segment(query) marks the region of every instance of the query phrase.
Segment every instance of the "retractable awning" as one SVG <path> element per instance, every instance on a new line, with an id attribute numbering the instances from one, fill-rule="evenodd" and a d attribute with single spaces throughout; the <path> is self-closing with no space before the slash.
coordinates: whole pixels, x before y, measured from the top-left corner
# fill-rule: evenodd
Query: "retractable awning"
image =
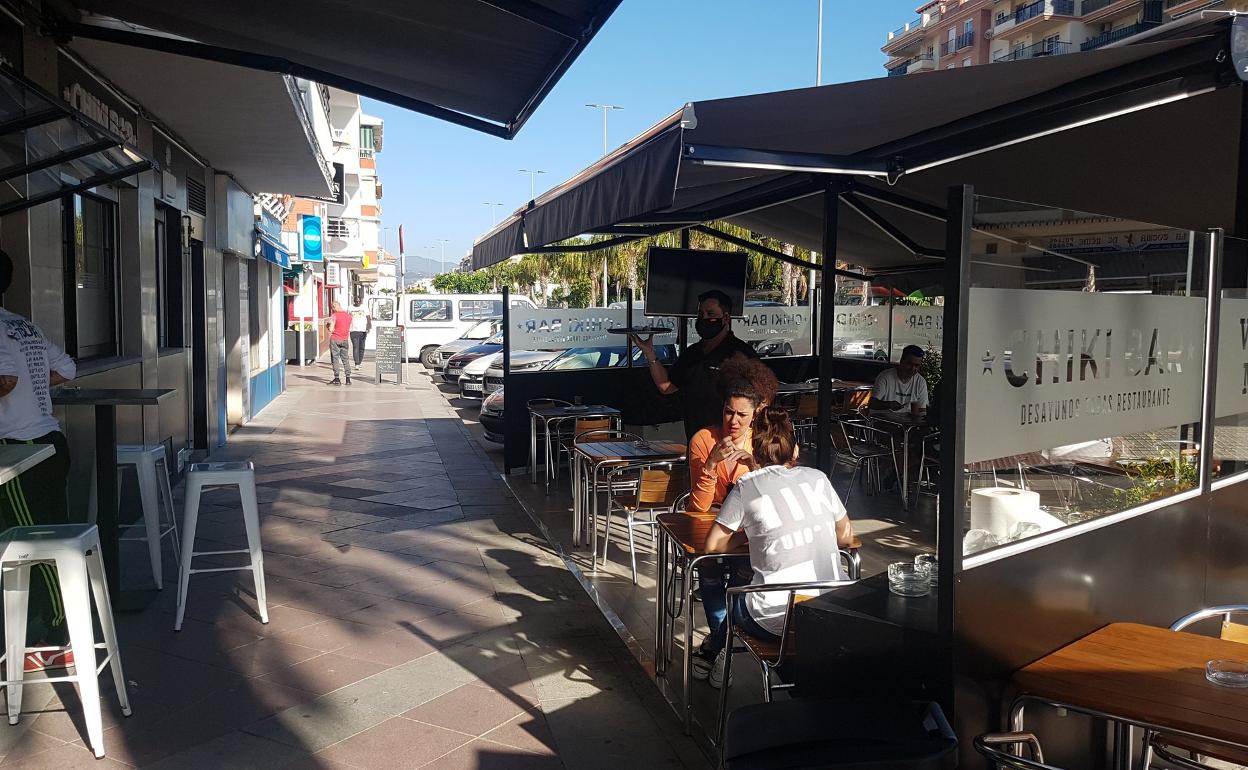
<path id="1" fill-rule="evenodd" d="M 289 76 L 201 60 L 185 56 L 91 40 L 73 40 L 71 50 L 145 108 L 219 171 L 229 174 L 250 192 L 281 193 L 323 199 L 331 197 L 332 175 L 313 135 L 310 119 L 299 90 Z"/>
<path id="2" fill-rule="evenodd" d="M 59 32 L 79 38 L 95 39 L 298 76 L 506 138 L 514 136 L 619 5 L 620 0 L 457 0 L 453 2 L 412 2 L 405 0 L 344 3 L 333 0 L 258 2 L 251 0 L 217 0 L 201 3 L 171 3 L 164 0 L 70 0 L 80 14 L 62 20 Z"/>
<path id="3" fill-rule="evenodd" d="M 133 176 L 153 167 L 153 161 L 126 144 L 123 138 L 4 66 L 0 66 L 0 216 L 54 200 L 68 194 Z"/>
<path id="4" fill-rule="evenodd" d="M 939 265 L 945 240 L 942 208 L 949 185 L 970 184 L 983 194 L 1074 207 L 1132 219 L 1195 228 L 1227 225 L 1234 217 L 1234 177 L 1239 145 L 1240 95 L 1228 55 L 1228 24 L 1206 25 L 1190 37 L 1075 54 L 694 103 L 501 222 L 473 246 L 474 269 L 581 235 L 599 233 L 629 239 L 629 228 L 670 228 L 723 219 L 792 244 L 822 249 L 824 192 L 830 183 L 851 180 L 852 193 L 840 195 L 838 258 L 875 269 Z M 1175 189 L 1209 189 L 1210 195 L 1180 201 L 1154 194 L 1172 183 Z"/>

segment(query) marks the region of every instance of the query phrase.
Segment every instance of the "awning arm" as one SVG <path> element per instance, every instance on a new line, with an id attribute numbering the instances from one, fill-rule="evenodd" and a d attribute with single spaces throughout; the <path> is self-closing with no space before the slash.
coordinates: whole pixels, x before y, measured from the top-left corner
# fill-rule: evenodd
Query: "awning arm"
<path id="1" fill-rule="evenodd" d="M 556 245 L 532 247 L 526 247 L 517 253 L 526 254 L 573 253 L 589 253 L 603 250 L 651 237 L 648 233 L 630 236 L 619 236 L 600 241 L 582 244 Z"/>
<path id="2" fill-rule="evenodd" d="M 718 229 L 705 224 L 700 224 L 689 228 L 731 244 L 758 252 L 782 262 L 806 269 L 815 269 L 819 267 L 818 263 L 804 260 L 775 249 L 724 232 Z"/>
<path id="3" fill-rule="evenodd" d="M 519 126 L 506 126 L 452 110 L 324 70 L 295 63 L 283 58 L 219 47 L 187 40 L 76 22 L 62 22 L 55 25 L 56 33 L 152 50 L 247 68 L 290 75 L 371 98 L 501 138 L 511 139 Z"/>
<path id="4" fill-rule="evenodd" d="M 14 164 L 0 170 L 0 183 L 35 171 L 40 171 L 64 163 L 80 159 L 93 154 L 119 146 L 118 141 L 111 139 L 104 139 L 85 145 L 27 163 Z"/>
<path id="5" fill-rule="evenodd" d="M 864 202 L 857 199 L 851 191 L 841 195 L 841 200 L 857 213 L 895 242 L 915 255 L 930 258 L 941 259 L 945 256 L 943 251 L 923 246 L 914 241 L 903 231 L 873 209 Z"/>
<path id="6" fill-rule="evenodd" d="M 895 168 L 892 162 L 875 159 L 807 153 L 778 152 L 710 145 L 686 144 L 683 150 L 683 159 L 695 165 L 802 173 L 826 174 L 888 178 L 895 176 Z"/>

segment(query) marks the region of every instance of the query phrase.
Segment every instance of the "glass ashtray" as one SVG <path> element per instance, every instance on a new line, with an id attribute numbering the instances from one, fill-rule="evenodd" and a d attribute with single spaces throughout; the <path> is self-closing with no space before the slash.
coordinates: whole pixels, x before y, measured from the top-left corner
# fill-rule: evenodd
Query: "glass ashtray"
<path id="1" fill-rule="evenodd" d="M 930 585 L 930 568 L 925 564 L 916 564 L 912 562 L 895 562 L 888 566 L 887 573 L 890 592 L 900 596 L 911 597 L 925 596 L 929 593 Z"/>
<path id="2" fill-rule="evenodd" d="M 1225 659 L 1214 659 L 1207 662 L 1205 668 L 1205 677 L 1211 683 L 1219 686 L 1233 688 L 1248 688 L 1248 661 Z"/>

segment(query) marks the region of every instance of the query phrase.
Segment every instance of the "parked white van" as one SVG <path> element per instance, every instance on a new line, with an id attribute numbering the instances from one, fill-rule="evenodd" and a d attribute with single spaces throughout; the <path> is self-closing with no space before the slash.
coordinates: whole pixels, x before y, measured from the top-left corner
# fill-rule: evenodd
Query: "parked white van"
<path id="1" fill-rule="evenodd" d="M 404 294 L 398 296 L 398 307 L 393 319 L 388 324 L 374 319 L 374 325 L 400 325 L 404 327 L 405 355 L 407 359 L 418 359 L 431 369 L 433 365 L 431 356 L 438 347 L 459 337 L 480 320 L 502 317 L 503 299 L 502 294 Z M 535 307 L 533 301 L 525 296 L 511 296 L 511 307 Z"/>

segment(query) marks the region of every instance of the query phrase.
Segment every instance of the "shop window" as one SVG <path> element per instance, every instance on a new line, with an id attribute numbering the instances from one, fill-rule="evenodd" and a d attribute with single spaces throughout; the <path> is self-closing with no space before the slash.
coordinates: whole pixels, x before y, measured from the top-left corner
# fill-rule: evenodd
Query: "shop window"
<path id="1" fill-rule="evenodd" d="M 376 321 L 381 321 L 390 322 L 394 320 L 394 300 L 387 297 L 372 298 L 369 303 L 371 317 Z"/>
<path id="2" fill-rule="evenodd" d="M 65 312 L 66 346 L 69 353 L 80 360 L 119 355 L 117 283 L 117 211 L 115 203 L 85 195 L 75 194 L 63 200 L 63 244 L 65 263 Z"/>
<path id="3" fill-rule="evenodd" d="M 247 273 L 246 286 L 248 305 L 249 364 L 249 371 L 255 371 L 261 367 L 260 354 L 261 332 L 261 315 L 267 306 L 267 301 L 262 301 L 262 297 L 267 294 L 267 288 L 262 286 L 260 277 L 261 267 L 259 260 L 252 259 L 246 262 Z"/>
<path id="4" fill-rule="evenodd" d="M 157 289 L 158 348 L 184 348 L 185 340 L 184 258 L 180 234 L 180 211 L 157 207 L 155 227 L 155 240 L 157 272 Z"/>

